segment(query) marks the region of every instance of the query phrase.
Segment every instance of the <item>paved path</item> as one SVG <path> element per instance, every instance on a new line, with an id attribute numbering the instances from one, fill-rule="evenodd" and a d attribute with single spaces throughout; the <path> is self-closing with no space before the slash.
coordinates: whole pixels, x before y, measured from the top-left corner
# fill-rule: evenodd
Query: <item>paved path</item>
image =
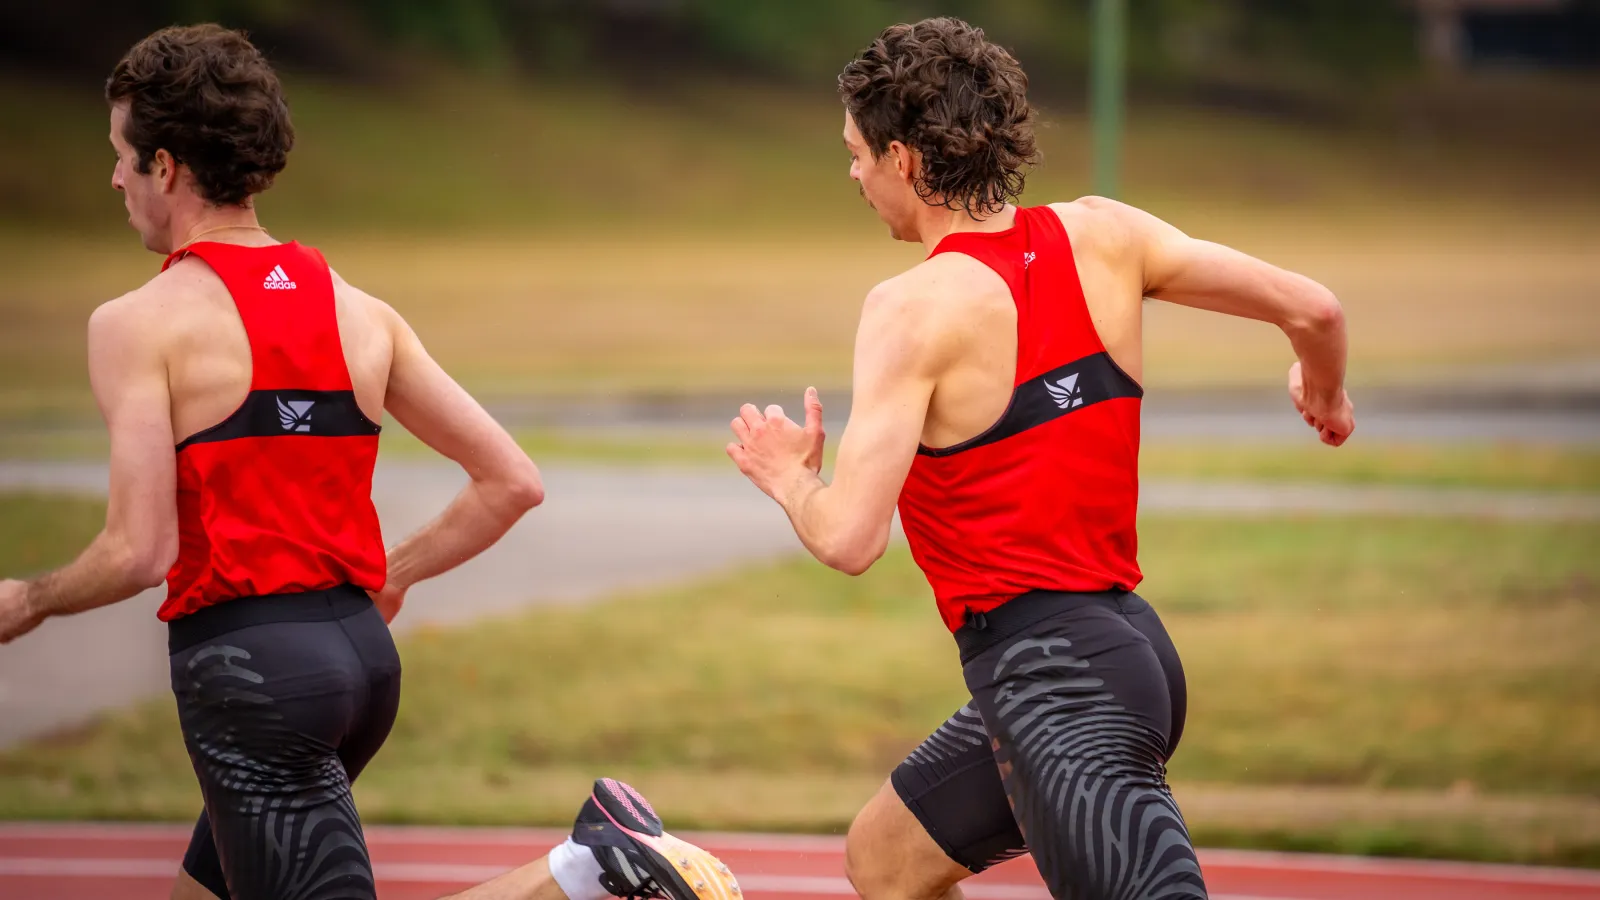
<path id="1" fill-rule="evenodd" d="M 415 589 L 396 627 L 457 622 L 535 604 L 584 601 L 629 588 L 642 588 L 800 551 L 784 515 L 735 473 L 723 470 L 553 467 L 544 470 L 550 499 L 486 554 L 464 567 Z M 153 616 L 161 592 L 154 591 L 114 607 L 48 623 L 33 634 L 0 651 L 0 746 L 87 719 L 94 713 L 163 692 L 167 684 L 164 628 Z M 1151 481 L 1144 486 L 1144 509 L 1250 515 L 1289 511 L 1500 516 L 1600 520 L 1600 495 Z M 375 478 L 374 497 L 387 534 L 396 536 L 416 528 L 444 506 L 465 481 L 451 465 L 384 462 Z M 0 490 L 19 488 L 104 493 L 107 475 L 101 463 L 0 463 Z"/>
<path id="2" fill-rule="evenodd" d="M 1600 873 L 1572 870 L 1268 853 L 1201 850 L 1200 859 L 1213 900 L 1600 900 Z M 188 826 L 0 824 L 0 895 L 11 900 L 154 900 L 166 898 L 190 831 Z M 382 894 L 387 900 L 426 900 L 479 883 L 543 854 L 565 834 L 551 830 L 376 827 L 366 829 Z M 751 900 L 823 900 L 856 896 L 843 874 L 843 840 L 835 837 L 712 834 L 687 835 L 730 865 Z M 1024 856 L 998 866 L 962 885 L 971 900 L 1049 900 L 1031 860 Z"/>
<path id="3" fill-rule="evenodd" d="M 801 548 L 783 515 L 753 488 L 720 472 L 557 469 L 545 471 L 549 501 L 515 528 L 504 541 L 468 565 L 413 590 L 397 628 L 461 621 L 537 603 L 572 602 L 716 571 L 736 564 L 795 552 Z M 95 712 L 124 705 L 167 689 L 165 628 L 154 618 L 161 594 L 158 589 L 120 605 L 52 622 L 0 652 L 0 746 L 81 720 Z M 466 480 L 453 466 L 383 464 L 375 480 L 374 497 L 387 535 L 401 535 L 420 526 L 445 506 Z M 103 493 L 106 482 L 105 467 L 92 464 L 0 464 L 0 489 L 28 488 Z"/>
<path id="4" fill-rule="evenodd" d="M 1600 358 L 1573 364 L 1460 371 L 1433 385 L 1352 388 L 1358 408 L 1358 440 L 1365 442 L 1446 443 L 1495 441 L 1582 446 L 1600 444 L 1600 362 Z M 490 408 L 505 424 L 579 429 L 695 432 L 718 444 L 725 438 L 727 423 L 742 402 L 797 404 L 802 388 L 798 385 L 787 392 L 772 389 L 683 395 L 658 394 L 569 397 L 550 396 L 490 399 Z M 1315 442 L 1280 388 L 1166 388 L 1156 387 L 1147 393 L 1141 405 L 1141 432 L 1147 440 Z M 849 391 L 823 391 L 829 434 L 841 434 L 850 405 Z"/>

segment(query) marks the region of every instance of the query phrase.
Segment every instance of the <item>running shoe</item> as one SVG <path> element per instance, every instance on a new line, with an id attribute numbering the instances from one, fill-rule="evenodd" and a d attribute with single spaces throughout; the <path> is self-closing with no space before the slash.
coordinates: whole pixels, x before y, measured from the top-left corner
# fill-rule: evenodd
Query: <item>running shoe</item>
<path id="1" fill-rule="evenodd" d="M 595 782 L 592 793 L 578 813 L 572 835 L 573 842 L 591 848 L 602 869 L 601 884 L 613 895 L 630 900 L 742 900 L 740 888 L 729 868 L 705 850 L 665 832 L 660 818 L 647 800 L 630 785 L 604 777 Z"/>

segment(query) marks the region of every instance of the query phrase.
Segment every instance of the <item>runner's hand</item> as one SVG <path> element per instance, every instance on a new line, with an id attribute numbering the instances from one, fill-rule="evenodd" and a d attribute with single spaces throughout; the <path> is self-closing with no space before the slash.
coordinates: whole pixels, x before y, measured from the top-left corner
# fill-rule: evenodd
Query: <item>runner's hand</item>
<path id="1" fill-rule="evenodd" d="M 390 582 L 380 591 L 376 593 L 368 593 L 386 623 L 392 623 L 402 608 L 408 588 Z"/>
<path id="2" fill-rule="evenodd" d="M 1313 389 L 1308 391 L 1301 363 L 1297 361 L 1290 367 L 1288 379 L 1288 390 L 1296 409 L 1308 425 L 1318 431 L 1320 439 L 1326 444 L 1337 447 L 1343 445 L 1355 428 L 1353 406 L 1346 392 L 1341 389 L 1335 398 Z"/>
<path id="3" fill-rule="evenodd" d="M 6 644 L 30 632 L 39 626 L 48 617 L 41 613 L 32 609 L 29 602 L 27 582 L 13 580 L 0 581 L 0 644 Z"/>
<path id="4" fill-rule="evenodd" d="M 800 470 L 816 475 L 821 469 L 825 439 L 822 421 L 822 407 L 816 388 L 808 388 L 805 395 L 805 422 L 803 426 L 787 418 L 780 406 L 772 405 L 764 412 L 747 403 L 731 424 L 736 441 L 726 446 L 728 454 L 748 478 L 770 496 L 783 502 L 779 494 Z"/>

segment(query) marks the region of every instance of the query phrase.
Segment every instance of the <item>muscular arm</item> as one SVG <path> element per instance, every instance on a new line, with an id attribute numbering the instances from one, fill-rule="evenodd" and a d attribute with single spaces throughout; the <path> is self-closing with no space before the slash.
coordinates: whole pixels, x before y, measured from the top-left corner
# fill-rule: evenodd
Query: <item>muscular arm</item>
<path id="1" fill-rule="evenodd" d="M 1112 219 L 1126 235 L 1141 270 L 1144 296 L 1195 308 L 1268 322 L 1280 328 L 1288 338 L 1300 363 L 1291 375 L 1291 390 L 1308 422 L 1318 429 L 1325 442 L 1338 445 L 1348 436 L 1351 426 L 1344 386 L 1348 342 L 1343 309 L 1331 291 L 1315 281 L 1222 245 L 1192 238 L 1171 225 L 1134 207 L 1096 198 L 1093 208 Z"/>
<path id="2" fill-rule="evenodd" d="M 838 452 L 832 484 L 823 482 L 818 473 L 822 449 L 821 408 L 812 391 L 807 396 L 807 423 L 803 432 L 773 407 L 764 415 L 749 405 L 733 424 L 738 443 L 729 446 L 729 453 L 747 476 L 782 505 L 802 542 L 824 564 L 853 575 L 866 571 L 886 550 L 896 501 L 916 452 L 935 381 L 935 345 L 925 337 L 928 328 L 910 317 L 910 298 L 894 288 L 879 287 L 865 304 L 856 342 L 853 409 Z"/>
<path id="3" fill-rule="evenodd" d="M 496 543 L 527 511 L 543 501 L 543 488 L 537 468 L 506 431 L 428 355 L 412 329 L 392 311 L 386 310 L 394 333 L 395 346 L 385 407 L 397 421 L 431 448 L 462 466 L 472 480 L 441 515 L 389 551 L 389 594 L 402 593 L 412 585 L 457 567 Z M 384 611 L 391 618 L 398 604 Z"/>
<path id="4" fill-rule="evenodd" d="M 110 479 L 106 526 L 74 563 L 27 583 L 27 604 L 39 618 L 77 613 L 122 601 L 163 581 L 177 554 L 177 521 L 175 497 L 175 455 L 166 369 L 153 336 L 147 333 L 148 311 L 133 308 L 125 301 L 115 301 L 99 309 L 89 320 L 89 351 L 91 386 L 110 433 Z"/>

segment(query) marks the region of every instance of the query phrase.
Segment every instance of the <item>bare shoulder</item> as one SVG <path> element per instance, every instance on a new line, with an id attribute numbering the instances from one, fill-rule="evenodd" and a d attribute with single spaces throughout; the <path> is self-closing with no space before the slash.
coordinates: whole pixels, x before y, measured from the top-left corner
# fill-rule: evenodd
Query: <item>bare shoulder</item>
<path id="1" fill-rule="evenodd" d="M 402 316 L 388 303 L 343 279 L 336 270 L 329 268 L 336 300 L 341 309 L 341 316 L 355 319 L 364 323 L 370 328 L 392 335 L 407 327 Z"/>
<path id="2" fill-rule="evenodd" d="M 966 320 L 971 312 L 986 305 L 998 302 L 1010 303 L 1009 290 L 1004 281 L 987 266 L 973 258 L 960 253 L 943 253 L 926 260 L 909 270 L 876 286 L 868 296 L 867 311 L 899 317 L 926 333 L 936 332 L 952 324 Z"/>
<path id="3" fill-rule="evenodd" d="M 1150 248 L 1186 237 L 1181 231 L 1151 213 L 1131 205 L 1100 196 L 1086 196 L 1072 202 L 1051 204 L 1050 208 L 1058 215 L 1072 242 L 1075 255 L 1081 258 L 1088 255 L 1097 256 L 1112 264 L 1142 264 Z"/>
<path id="4" fill-rule="evenodd" d="M 340 302 L 380 315 L 398 317 L 398 313 L 387 303 L 345 280 L 337 271 L 330 268 L 329 271 L 335 295 Z"/>
<path id="5" fill-rule="evenodd" d="M 1121 222 L 1133 207 L 1112 199 L 1093 195 L 1088 195 L 1069 202 L 1050 203 L 1050 207 L 1070 230 L 1075 226 L 1115 226 Z"/>
<path id="6" fill-rule="evenodd" d="M 1139 208 L 1113 199 L 1091 195 L 1069 202 L 1049 204 L 1075 243 L 1092 243 L 1107 247 L 1130 244 L 1155 224 L 1165 225 L 1158 218 Z"/>
<path id="7" fill-rule="evenodd" d="M 942 253 L 880 284 L 871 291 L 864 306 L 857 351 L 870 351 L 907 372 L 933 373 L 943 368 L 965 343 L 976 326 L 992 315 L 1008 313 L 1012 308 L 1009 289 L 1003 280 L 984 264 L 963 254 Z"/>
<path id="8" fill-rule="evenodd" d="M 1072 201 L 1050 203 L 1050 208 L 1066 223 L 1091 222 L 1096 219 L 1114 217 L 1127 205 L 1109 198 L 1093 195 L 1087 195 Z"/>
<path id="9" fill-rule="evenodd" d="M 113 339 L 119 336 L 137 336 L 142 342 L 171 330 L 174 323 L 182 320 L 184 310 L 205 296 L 207 289 L 221 282 L 208 266 L 196 259 L 185 259 L 171 266 L 138 288 L 100 305 L 89 318 L 90 338 Z"/>

